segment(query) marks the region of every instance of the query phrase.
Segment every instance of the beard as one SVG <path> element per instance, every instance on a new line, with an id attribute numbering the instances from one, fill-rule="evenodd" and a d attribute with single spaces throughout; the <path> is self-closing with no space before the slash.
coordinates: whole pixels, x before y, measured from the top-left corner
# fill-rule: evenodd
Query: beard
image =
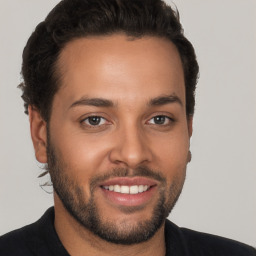
<path id="1" fill-rule="evenodd" d="M 117 244 L 130 245 L 147 241 L 155 234 L 164 223 L 167 217 L 173 208 L 180 195 L 185 179 L 185 170 L 182 170 L 182 177 L 174 178 L 172 184 L 167 187 L 166 179 L 162 176 L 161 172 L 154 171 L 145 166 L 141 166 L 133 170 L 123 168 L 119 168 L 111 170 L 102 175 L 96 175 L 89 181 L 90 191 L 90 198 L 86 197 L 82 185 L 69 175 L 69 169 L 63 158 L 58 155 L 48 135 L 47 153 L 48 161 L 48 170 L 50 174 L 54 190 L 62 202 L 68 212 L 80 225 L 105 241 Z M 159 181 L 159 196 L 157 202 L 152 210 L 151 218 L 147 220 L 139 221 L 132 225 L 126 222 L 119 223 L 104 219 L 104 214 L 101 214 L 95 200 L 94 192 L 101 182 L 113 177 L 133 177 L 135 176 L 148 177 Z M 119 210 L 128 215 L 141 210 L 141 206 L 135 206 L 131 207 L 123 206 Z"/>

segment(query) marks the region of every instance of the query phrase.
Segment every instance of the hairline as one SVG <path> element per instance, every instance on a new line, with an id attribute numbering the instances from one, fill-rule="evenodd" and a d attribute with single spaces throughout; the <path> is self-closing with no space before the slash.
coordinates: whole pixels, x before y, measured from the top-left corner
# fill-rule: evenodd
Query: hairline
<path id="1" fill-rule="evenodd" d="M 172 44 L 175 48 L 179 56 L 182 66 L 183 76 L 185 82 L 185 72 L 182 59 L 178 48 L 174 42 L 167 36 L 161 35 L 156 34 L 158 33 L 147 32 L 149 33 L 146 32 L 140 35 L 135 35 L 135 33 L 119 30 L 121 31 L 116 31 L 109 33 L 96 34 L 92 34 L 81 36 L 77 36 L 64 43 L 62 47 L 61 47 L 56 59 L 52 66 L 53 76 L 53 83 L 56 83 L 56 87 L 57 89 L 52 99 L 47 119 L 47 120 L 44 121 L 50 121 L 52 110 L 53 102 L 56 94 L 58 93 L 59 89 L 66 86 L 65 83 L 64 75 L 65 73 L 64 68 L 65 64 L 61 61 L 63 54 L 64 50 L 72 43 L 79 40 L 84 39 L 104 38 L 111 37 L 117 35 L 123 35 L 126 37 L 127 41 L 133 41 L 146 38 L 155 38 L 162 39 L 167 42 Z M 188 118 L 194 115 L 192 114 L 186 113 L 187 117 Z M 184 83 L 185 91 L 185 96 L 186 98 L 186 83 Z M 187 99 L 185 98 L 185 103 L 187 103 Z"/>

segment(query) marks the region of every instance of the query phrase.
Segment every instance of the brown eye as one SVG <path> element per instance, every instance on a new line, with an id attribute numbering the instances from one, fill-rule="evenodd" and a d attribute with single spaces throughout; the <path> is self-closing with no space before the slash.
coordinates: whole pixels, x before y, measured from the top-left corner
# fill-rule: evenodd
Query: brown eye
<path id="1" fill-rule="evenodd" d="M 158 117 L 154 117 L 154 122 L 157 124 L 164 124 L 166 120 L 166 117 L 164 116 L 156 116 Z"/>
<path id="2" fill-rule="evenodd" d="M 83 120 L 84 123 L 91 126 L 98 126 L 102 125 L 106 123 L 106 119 L 102 117 L 98 116 L 90 116 Z"/>
<path id="3" fill-rule="evenodd" d="M 172 121 L 171 118 L 168 117 L 163 115 L 158 115 L 160 116 L 156 116 L 152 118 L 149 120 L 149 124 L 162 125 L 166 125 L 170 123 Z"/>

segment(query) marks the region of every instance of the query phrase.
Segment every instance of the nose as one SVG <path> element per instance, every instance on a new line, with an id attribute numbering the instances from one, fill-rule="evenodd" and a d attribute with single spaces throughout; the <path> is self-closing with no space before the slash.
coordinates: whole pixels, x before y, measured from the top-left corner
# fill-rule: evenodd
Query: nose
<path id="1" fill-rule="evenodd" d="M 122 165 L 128 168 L 132 168 L 133 169 L 137 167 L 142 164 L 145 164 L 152 161 L 153 155 L 149 145 L 150 144 L 148 139 L 144 132 L 136 127 L 132 128 L 127 129 L 120 130 L 118 135 L 115 136 L 115 142 L 109 155 L 111 162 L 118 165 Z"/>

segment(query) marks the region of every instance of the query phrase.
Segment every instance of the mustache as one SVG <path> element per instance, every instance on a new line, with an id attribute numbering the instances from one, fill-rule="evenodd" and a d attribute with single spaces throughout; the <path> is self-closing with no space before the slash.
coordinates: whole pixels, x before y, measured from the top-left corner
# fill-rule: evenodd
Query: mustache
<path id="1" fill-rule="evenodd" d="M 160 172 L 153 170 L 146 166 L 140 166 L 134 169 L 124 168 L 115 168 L 110 171 L 104 174 L 100 175 L 94 176 L 91 181 L 90 184 L 91 191 L 101 183 L 109 179 L 119 177 L 135 177 L 137 176 L 150 178 L 158 181 L 161 183 L 166 184 L 166 180 L 165 178 Z"/>

